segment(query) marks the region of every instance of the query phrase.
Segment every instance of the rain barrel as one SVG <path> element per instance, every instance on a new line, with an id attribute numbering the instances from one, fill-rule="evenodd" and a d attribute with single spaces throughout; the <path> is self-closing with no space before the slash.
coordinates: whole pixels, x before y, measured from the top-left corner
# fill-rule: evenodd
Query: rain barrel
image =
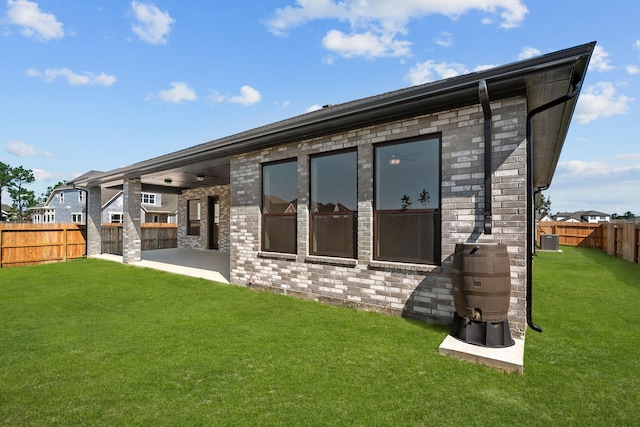
<path id="1" fill-rule="evenodd" d="M 453 295 L 456 313 L 461 317 L 480 322 L 499 322 L 507 319 L 510 299 L 511 281 L 509 259 L 506 245 L 491 243 L 462 243 L 456 245 L 453 262 L 452 280 L 453 284 Z"/>

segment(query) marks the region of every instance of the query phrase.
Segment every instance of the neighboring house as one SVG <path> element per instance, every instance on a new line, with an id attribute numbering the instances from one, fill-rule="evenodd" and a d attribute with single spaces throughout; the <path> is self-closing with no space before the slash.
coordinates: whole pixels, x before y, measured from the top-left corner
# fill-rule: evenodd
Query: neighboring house
<path id="1" fill-rule="evenodd" d="M 178 198 L 176 194 L 167 194 L 148 192 L 141 192 L 140 214 L 141 223 L 176 223 L 177 216 Z M 122 223 L 124 216 L 124 196 L 123 191 L 113 191 L 103 194 L 103 198 L 101 220 L 102 223 Z"/>
<path id="2" fill-rule="evenodd" d="M 84 224 L 86 215 L 86 190 L 64 185 L 55 188 L 44 203 L 30 208 L 33 223 L 53 224 L 58 223 L 73 223 Z M 141 222 L 176 223 L 178 195 L 174 194 L 150 193 L 141 193 Z M 103 223 L 123 223 L 123 194 L 122 190 L 105 189 L 102 193 L 101 207 Z"/>
<path id="3" fill-rule="evenodd" d="M 579 223 L 583 222 L 590 223 L 595 223 L 610 222 L 611 216 L 608 214 L 596 211 L 576 211 L 578 212 L 566 213 L 560 213 L 560 212 L 553 216 L 554 220 L 561 222 L 568 222 Z"/>
<path id="4" fill-rule="evenodd" d="M 337 105 L 106 172 L 91 172 L 73 181 L 88 190 L 90 206 L 97 203 L 106 189 L 121 188 L 124 193 L 124 263 L 132 263 L 141 260 L 139 225 L 140 198 L 133 195 L 159 188 L 178 193 L 178 246 L 182 248 L 215 249 L 230 253 L 230 283 L 258 287 L 299 297 L 438 322 L 451 322 L 455 310 L 452 295 L 452 257 L 457 243 L 502 243 L 508 246 L 511 283 L 509 322 L 513 337 L 523 337 L 527 323 L 532 327 L 532 264 L 535 230 L 535 194 L 550 185 L 595 43 L 591 43 L 515 63 Z M 87 255 L 101 254 L 100 211 L 90 208 L 87 225 Z"/>
<path id="5" fill-rule="evenodd" d="M 11 216 L 11 206 L 4 204 L 2 204 L 0 208 L 0 222 L 5 222 L 10 220 Z"/>
<path id="6" fill-rule="evenodd" d="M 86 190 L 76 188 L 67 185 L 63 185 L 54 189 L 44 203 L 35 206 L 28 209 L 31 213 L 31 219 L 33 223 L 49 224 L 60 223 L 73 223 L 84 224 L 86 213 Z"/>
<path id="7" fill-rule="evenodd" d="M 542 214 L 537 212 L 536 215 L 536 221 L 547 222 L 551 222 L 555 221 L 553 217 L 547 214 Z"/>

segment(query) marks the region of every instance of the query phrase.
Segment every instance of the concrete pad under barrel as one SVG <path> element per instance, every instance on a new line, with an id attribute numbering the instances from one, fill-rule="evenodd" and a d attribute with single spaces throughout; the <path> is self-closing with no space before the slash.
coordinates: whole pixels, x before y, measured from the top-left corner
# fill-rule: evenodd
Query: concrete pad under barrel
<path id="1" fill-rule="evenodd" d="M 440 354 L 457 358 L 462 360 L 487 366 L 512 373 L 523 373 L 524 355 L 524 339 L 514 339 L 515 344 L 513 346 L 498 348 L 491 348 L 467 343 L 448 335 L 439 346 Z"/>

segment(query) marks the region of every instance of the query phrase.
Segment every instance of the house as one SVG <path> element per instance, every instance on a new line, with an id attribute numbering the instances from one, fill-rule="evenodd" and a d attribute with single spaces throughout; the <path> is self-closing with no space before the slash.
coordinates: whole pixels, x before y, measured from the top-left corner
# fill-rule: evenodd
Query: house
<path id="1" fill-rule="evenodd" d="M 5 222 L 10 220 L 11 216 L 11 206 L 4 204 L 2 204 L 0 208 L 0 222 Z"/>
<path id="2" fill-rule="evenodd" d="M 559 212 L 552 217 L 556 220 L 554 221 L 581 223 L 579 222 L 594 223 L 610 222 L 611 216 L 608 214 L 596 211 L 578 211 L 569 213 L 567 212 L 561 213 Z"/>
<path id="3" fill-rule="evenodd" d="M 32 221 L 34 223 L 52 224 L 57 223 L 73 223 L 84 224 L 86 213 L 86 190 L 67 185 L 55 187 L 45 202 L 30 208 Z M 178 198 L 176 194 L 163 195 L 162 193 L 146 192 L 140 194 L 141 222 L 176 222 L 177 206 Z M 106 189 L 102 194 L 101 204 L 102 208 L 101 223 L 121 223 L 123 219 L 123 194 L 121 190 Z"/>
<path id="4" fill-rule="evenodd" d="M 33 223 L 43 224 L 66 223 L 71 223 L 84 224 L 85 220 L 86 192 L 82 189 L 75 188 L 69 185 L 62 185 L 55 188 L 44 203 L 28 208 L 31 213 L 31 219 Z"/>
<path id="5" fill-rule="evenodd" d="M 167 194 L 148 192 L 141 192 L 141 214 L 140 218 L 142 223 L 176 223 L 177 217 L 178 196 L 175 194 Z M 111 193 L 107 193 L 108 197 L 103 197 L 102 210 L 101 223 L 122 223 L 124 216 L 123 210 L 124 202 L 124 194 L 122 190 L 116 191 L 111 190 Z"/>
<path id="6" fill-rule="evenodd" d="M 590 43 L 511 64 L 336 105 L 113 170 L 87 173 L 72 184 L 88 189 L 87 246 L 88 256 L 100 254 L 101 192 L 110 189 L 123 190 L 124 263 L 140 261 L 140 193 L 159 188 L 178 195 L 178 246 L 182 248 L 213 249 L 230 253 L 231 284 L 248 285 L 303 298 L 444 323 L 451 322 L 455 310 L 452 295 L 452 262 L 456 243 L 504 243 L 508 249 L 511 288 L 508 318 L 513 337 L 523 337 L 527 326 L 538 329 L 532 319 L 532 254 L 534 243 L 536 193 L 550 185 L 595 43 Z"/>

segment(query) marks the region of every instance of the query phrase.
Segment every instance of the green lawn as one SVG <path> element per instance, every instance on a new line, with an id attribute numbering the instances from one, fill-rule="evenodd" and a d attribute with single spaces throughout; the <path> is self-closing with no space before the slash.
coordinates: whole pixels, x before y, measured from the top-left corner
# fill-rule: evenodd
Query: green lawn
<path id="1" fill-rule="evenodd" d="M 640 266 L 612 258 L 596 250 L 563 248 L 564 253 L 541 253 L 535 260 L 534 321 L 545 329 L 543 333 L 527 332 L 524 375 L 509 374 L 438 355 L 438 346 L 447 334 L 447 328 L 371 313 L 339 308 L 202 280 L 91 259 L 54 264 L 0 270 L 0 425 L 119 425 L 187 426 L 204 425 L 339 425 L 382 426 L 542 425 L 619 426 L 640 424 Z"/>

